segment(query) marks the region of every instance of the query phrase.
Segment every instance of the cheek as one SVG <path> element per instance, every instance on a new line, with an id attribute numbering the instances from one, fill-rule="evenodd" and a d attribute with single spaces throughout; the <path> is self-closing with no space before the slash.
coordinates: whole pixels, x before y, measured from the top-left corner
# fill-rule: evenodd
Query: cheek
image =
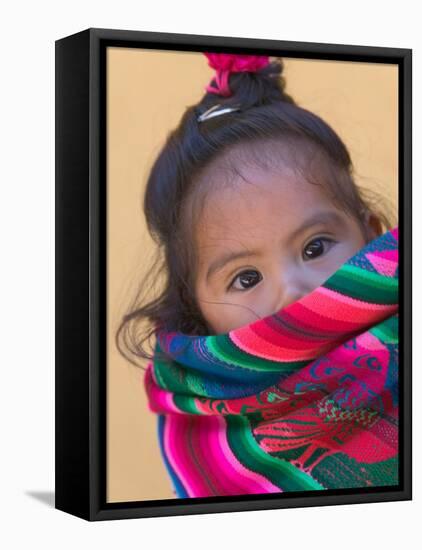
<path id="1" fill-rule="evenodd" d="M 205 289 L 198 288 L 197 300 L 198 306 L 204 319 L 208 326 L 210 334 L 225 334 L 232 330 L 255 321 L 260 317 L 254 312 L 253 304 L 245 304 L 242 298 L 235 299 L 224 293 L 217 295 L 215 290 Z"/>
<path id="2" fill-rule="evenodd" d="M 211 324 L 214 320 L 215 314 L 215 304 L 211 303 L 218 301 L 218 296 L 215 296 L 211 289 L 203 284 L 199 283 L 195 290 L 195 295 L 198 307 L 206 322 Z"/>
<path id="3" fill-rule="evenodd" d="M 305 275 L 309 288 L 315 288 L 320 285 L 333 274 L 349 259 L 361 248 L 358 242 L 349 241 L 337 242 L 326 255 L 326 256 L 314 262 L 311 261 L 306 263 L 305 270 L 306 275 Z"/>
<path id="4" fill-rule="evenodd" d="M 226 306 L 222 304 L 210 303 L 212 300 L 205 298 L 203 295 L 198 301 L 198 305 L 202 315 L 208 327 L 209 334 L 218 334 L 226 332 L 227 320 L 227 315 L 224 311 Z"/>
<path id="5" fill-rule="evenodd" d="M 250 308 L 245 309 L 238 304 L 224 304 L 216 307 L 219 307 L 210 314 L 208 323 L 211 329 L 211 334 L 226 334 L 231 331 L 254 322 L 260 318 L 260 317 L 253 313 Z"/>
<path id="6" fill-rule="evenodd" d="M 357 240 L 351 240 L 343 243 L 339 243 L 336 245 L 332 255 L 334 264 L 336 269 L 337 269 L 360 250 L 365 244 L 364 240 Z"/>

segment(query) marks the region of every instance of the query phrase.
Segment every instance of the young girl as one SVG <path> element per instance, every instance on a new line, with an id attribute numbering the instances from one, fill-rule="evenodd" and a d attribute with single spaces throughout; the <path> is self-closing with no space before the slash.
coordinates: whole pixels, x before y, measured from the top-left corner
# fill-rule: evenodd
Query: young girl
<path id="1" fill-rule="evenodd" d="M 216 74 L 198 105 L 190 106 L 158 155 L 147 181 L 144 210 L 150 234 L 158 245 L 158 257 L 148 276 L 154 281 L 164 275 L 162 293 L 125 315 L 116 337 L 117 344 L 126 330 L 125 346 L 133 354 L 151 360 L 143 378 L 151 411 L 157 413 L 160 448 L 177 497 L 216 496 L 397 484 L 396 416 L 398 233 L 384 213 L 355 185 L 351 160 L 346 147 L 334 130 L 318 116 L 297 105 L 285 91 L 282 60 L 260 56 L 205 54 Z M 154 337 L 154 352 L 149 355 L 143 344 Z M 146 332 L 140 336 L 139 320 L 150 322 Z"/>

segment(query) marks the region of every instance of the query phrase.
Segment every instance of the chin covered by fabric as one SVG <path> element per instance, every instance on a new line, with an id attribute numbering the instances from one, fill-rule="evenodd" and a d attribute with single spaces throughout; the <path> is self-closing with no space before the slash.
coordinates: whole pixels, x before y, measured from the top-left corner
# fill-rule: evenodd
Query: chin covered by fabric
<path id="1" fill-rule="evenodd" d="M 318 288 L 275 314 L 224 334 L 209 336 L 190 336 L 175 332 L 157 331 L 155 360 L 149 363 L 142 380 L 147 393 L 150 410 L 157 414 L 157 427 L 160 450 L 177 497 L 204 497 L 398 485 L 398 227 L 376 238 L 350 258 Z"/>

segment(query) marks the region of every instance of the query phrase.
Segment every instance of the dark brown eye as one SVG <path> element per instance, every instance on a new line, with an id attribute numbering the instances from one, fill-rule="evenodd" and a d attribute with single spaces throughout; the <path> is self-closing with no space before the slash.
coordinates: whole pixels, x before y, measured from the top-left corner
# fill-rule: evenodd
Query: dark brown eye
<path id="1" fill-rule="evenodd" d="M 334 241 L 330 239 L 326 238 L 319 238 L 312 241 L 305 247 L 303 255 L 305 260 L 311 260 L 320 256 L 325 252 L 325 248 L 324 243 L 332 244 Z"/>
<path id="2" fill-rule="evenodd" d="M 234 288 L 241 291 L 251 288 L 257 284 L 262 278 L 261 274 L 257 271 L 253 270 L 245 270 L 236 276 L 230 284 L 229 288 Z M 234 284 L 239 280 L 240 287 Z"/>

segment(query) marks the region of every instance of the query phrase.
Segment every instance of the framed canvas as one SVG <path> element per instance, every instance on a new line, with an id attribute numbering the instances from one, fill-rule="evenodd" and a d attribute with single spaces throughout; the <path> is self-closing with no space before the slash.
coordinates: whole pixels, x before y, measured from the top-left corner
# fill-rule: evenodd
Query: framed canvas
<path id="1" fill-rule="evenodd" d="M 90 28 L 55 41 L 56 107 L 56 457 L 56 508 L 89 521 L 404 500 L 412 499 L 411 482 L 411 265 L 412 49 Z"/>

